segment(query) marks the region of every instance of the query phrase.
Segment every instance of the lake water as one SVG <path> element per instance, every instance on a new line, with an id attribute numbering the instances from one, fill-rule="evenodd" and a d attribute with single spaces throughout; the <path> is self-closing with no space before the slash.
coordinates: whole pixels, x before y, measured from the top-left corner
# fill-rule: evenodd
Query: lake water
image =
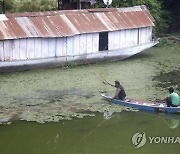
<path id="1" fill-rule="evenodd" d="M 83 119 L 75 119 L 71 121 L 61 121 L 57 123 L 51 123 L 39 124 L 34 122 L 30 122 L 18 121 L 11 124 L 10 126 L 6 125 L 2 125 L 0 128 L 0 139 L 1 154 L 61 154 L 112 154 L 110 153 L 117 154 L 122 153 L 129 154 L 133 153 L 142 154 L 148 154 L 152 153 L 156 154 L 163 153 L 169 154 L 170 153 L 178 154 L 180 149 L 180 143 L 171 143 L 166 144 L 159 143 L 159 139 L 156 139 L 156 143 L 150 143 L 149 137 L 175 137 L 180 136 L 180 134 L 179 117 L 178 115 L 170 117 L 164 117 L 164 115 L 152 115 L 148 113 L 140 112 L 122 112 L 113 115 L 110 119 L 104 119 L 102 114 L 97 114 L 96 117 L 87 117 Z M 143 147 L 139 148 L 135 148 L 131 141 L 132 136 L 138 132 L 145 132 L 147 141 Z"/>
<path id="2" fill-rule="evenodd" d="M 104 79 L 112 83 L 116 80 L 120 80 L 126 91 L 129 98 L 133 98 L 141 100 L 156 101 L 166 97 L 168 93 L 167 88 L 172 85 L 179 94 L 180 92 L 180 44 L 175 44 L 162 47 L 155 47 L 126 60 L 101 64 L 94 64 L 67 69 L 58 68 L 52 69 L 0 74 L 0 122 L 9 120 L 11 124 L 4 124 L 0 125 L 0 148 L 2 154 L 41 154 L 49 153 L 54 154 L 86 154 L 91 153 L 95 154 L 142 153 L 179 153 L 180 149 L 179 143 L 158 143 L 159 137 L 176 137 L 180 136 L 180 127 L 179 125 L 180 115 L 152 114 L 138 111 L 131 111 L 131 109 L 111 104 L 100 97 L 100 92 L 107 92 L 113 96 L 115 89 L 101 83 Z M 132 136 L 138 132 L 144 132 L 146 135 L 146 144 L 140 148 L 135 148 L 131 140 Z M 113 112 L 112 116 L 107 119 L 103 116 L 105 111 Z M 150 143 L 149 137 L 156 137 L 156 143 Z"/>

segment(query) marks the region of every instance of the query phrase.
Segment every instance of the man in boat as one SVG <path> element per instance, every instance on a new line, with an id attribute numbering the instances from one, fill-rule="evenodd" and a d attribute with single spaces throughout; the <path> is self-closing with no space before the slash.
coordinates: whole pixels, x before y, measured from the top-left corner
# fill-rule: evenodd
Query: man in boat
<path id="1" fill-rule="evenodd" d="M 171 107 L 176 107 L 180 105 L 180 100 L 179 96 L 175 91 L 174 93 L 174 89 L 175 88 L 171 87 L 167 90 L 169 90 L 169 94 L 167 98 L 165 99 L 167 106 L 168 107 L 173 106 Z"/>
<path id="2" fill-rule="evenodd" d="M 126 93 L 123 87 L 117 79 L 115 82 L 115 85 L 108 83 L 110 82 L 105 81 L 102 83 L 105 83 L 106 85 L 106 83 L 116 88 L 116 91 L 114 96 L 113 99 L 124 100 L 126 96 Z"/>
<path id="3" fill-rule="evenodd" d="M 120 82 L 116 80 L 115 82 L 116 92 L 113 98 L 114 99 L 124 100 L 126 96 L 126 95 L 125 91 L 123 87 L 120 83 Z"/>

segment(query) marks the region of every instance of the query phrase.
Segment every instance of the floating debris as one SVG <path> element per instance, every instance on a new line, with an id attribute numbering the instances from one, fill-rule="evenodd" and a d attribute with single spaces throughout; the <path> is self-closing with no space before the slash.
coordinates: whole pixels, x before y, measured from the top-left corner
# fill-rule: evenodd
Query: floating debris
<path id="1" fill-rule="evenodd" d="M 105 110 L 103 115 L 104 117 L 104 119 L 110 119 L 112 115 L 114 112 L 113 111 L 109 111 Z"/>

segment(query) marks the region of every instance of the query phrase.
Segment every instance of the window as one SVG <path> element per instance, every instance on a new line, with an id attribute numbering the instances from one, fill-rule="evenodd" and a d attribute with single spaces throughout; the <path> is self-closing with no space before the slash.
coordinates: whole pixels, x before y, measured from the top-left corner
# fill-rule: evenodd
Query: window
<path id="1" fill-rule="evenodd" d="M 100 33 L 99 34 L 99 51 L 108 50 L 108 32 L 102 32 Z"/>

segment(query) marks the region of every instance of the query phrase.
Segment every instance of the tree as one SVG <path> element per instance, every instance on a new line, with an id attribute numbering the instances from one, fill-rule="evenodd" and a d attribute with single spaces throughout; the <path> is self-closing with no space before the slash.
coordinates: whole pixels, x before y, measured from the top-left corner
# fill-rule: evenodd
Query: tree
<path id="1" fill-rule="evenodd" d="M 168 28 L 169 24 L 171 20 L 170 12 L 163 9 L 162 7 L 162 3 L 160 1 L 156 0 L 113 0 L 112 6 L 115 7 L 123 7 L 139 5 L 146 5 L 146 7 L 147 7 L 154 18 L 156 22 L 155 32 L 161 32 Z"/>
<path id="2" fill-rule="evenodd" d="M 170 30 L 173 31 L 177 29 L 178 30 L 180 26 L 180 4 L 179 0 L 157 0 L 160 1 L 162 4 L 162 6 L 164 10 L 166 10 L 171 13 L 171 17 Z"/>
<path id="3" fill-rule="evenodd" d="M 3 4 L 5 4 L 4 1 L 5 0 L 1 0 L 0 3 L 0 13 L 4 13 L 5 11 L 5 5 Z"/>
<path id="4" fill-rule="evenodd" d="M 5 6 L 5 12 L 25 12 L 42 11 L 47 11 L 56 10 L 56 1 L 54 0 L 27 0 L 29 1 L 25 0 L 4 0 Z"/>
<path id="5" fill-rule="evenodd" d="M 54 10 L 57 10 L 56 2 L 52 0 L 41 0 L 39 4 L 40 7 L 40 11 L 45 11 L 52 10 L 50 11 Z"/>
<path id="6" fill-rule="evenodd" d="M 15 1 L 13 0 L 3 0 L 4 5 L 3 3 L 4 6 L 3 7 L 3 13 L 8 12 L 15 12 Z"/>

